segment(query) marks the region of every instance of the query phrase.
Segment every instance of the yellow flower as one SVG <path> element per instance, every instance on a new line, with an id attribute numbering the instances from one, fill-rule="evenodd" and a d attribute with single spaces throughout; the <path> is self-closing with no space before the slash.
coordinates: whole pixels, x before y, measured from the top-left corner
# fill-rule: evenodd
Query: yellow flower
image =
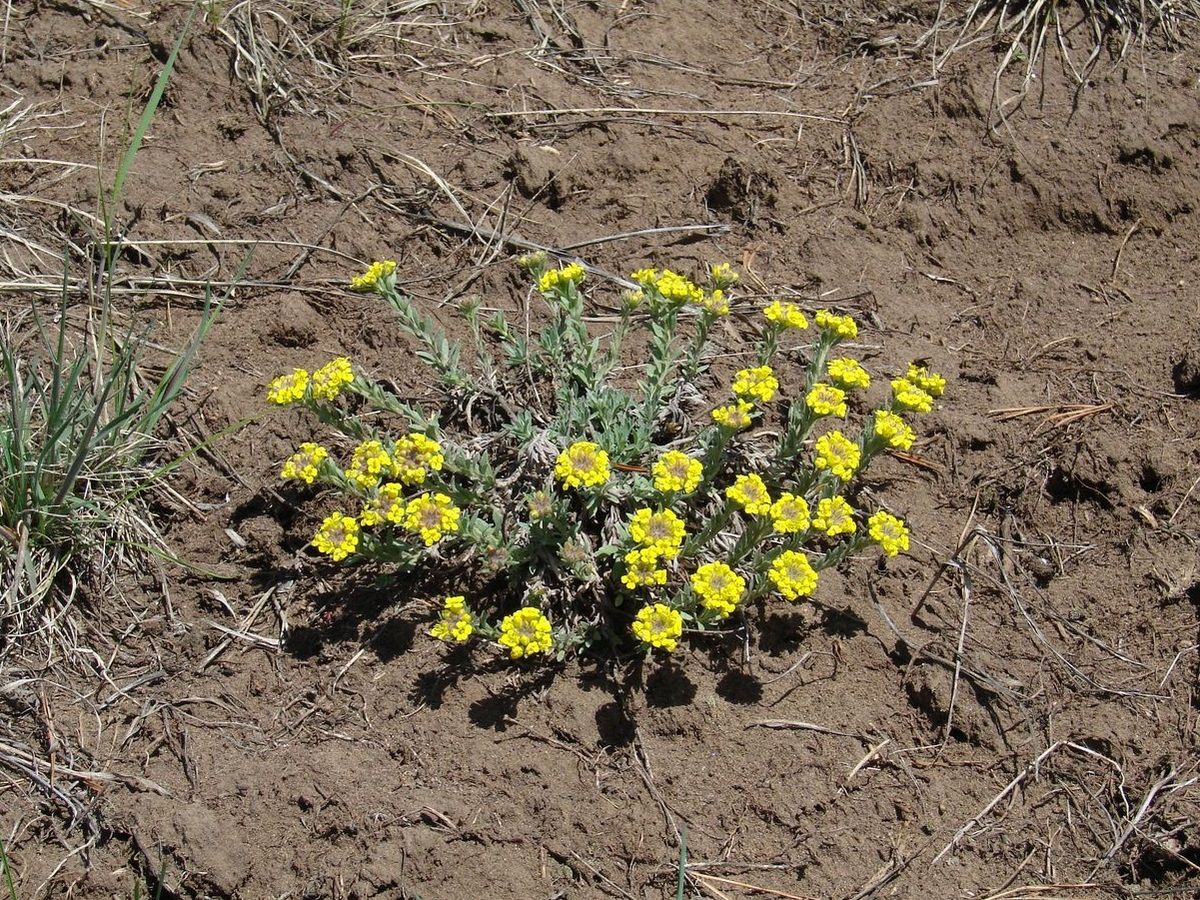
<path id="1" fill-rule="evenodd" d="M 399 525 L 403 524 L 406 513 L 406 504 L 402 494 L 402 486 L 398 483 L 387 483 L 380 487 L 375 497 L 370 500 L 364 507 L 359 519 L 363 526 L 376 526 L 386 522 Z"/>
<path id="2" fill-rule="evenodd" d="M 597 487 L 606 483 L 611 474 L 608 453 L 593 442 L 581 441 L 572 444 L 558 456 L 555 469 L 556 476 L 567 488 L 590 487 Z"/>
<path id="3" fill-rule="evenodd" d="M 309 374 L 306 369 L 296 368 L 289 374 L 280 376 L 273 379 L 268 387 L 267 394 L 268 401 L 277 405 L 288 405 L 303 399 L 309 384 Z"/>
<path id="4" fill-rule="evenodd" d="M 823 499 L 819 501 L 816 514 L 812 520 L 812 527 L 832 537 L 842 534 L 851 534 L 855 532 L 857 527 L 854 518 L 854 510 L 846 500 L 840 496 Z"/>
<path id="5" fill-rule="evenodd" d="M 726 489 L 726 494 L 728 498 L 749 514 L 756 515 L 766 515 L 770 513 L 772 504 L 767 487 L 759 475 L 753 474 L 739 475 L 735 480 L 734 484 Z"/>
<path id="6" fill-rule="evenodd" d="M 737 373 L 732 387 L 733 393 L 743 400 L 757 400 L 761 402 L 767 402 L 772 399 L 779 387 L 779 382 L 775 377 L 770 366 L 765 365 L 741 370 Z"/>
<path id="7" fill-rule="evenodd" d="M 663 493 L 678 492 L 690 495 L 699 486 L 703 472 L 702 463 L 679 451 L 670 450 L 663 453 L 652 467 L 655 489 Z"/>
<path id="8" fill-rule="evenodd" d="M 354 377 L 350 360 L 345 357 L 337 357 L 312 373 L 312 389 L 314 397 L 321 400 L 332 401 L 341 393 L 343 387 L 353 382 Z"/>
<path id="9" fill-rule="evenodd" d="M 347 477 L 364 489 L 370 489 L 380 482 L 386 473 L 392 470 L 392 460 L 379 440 L 368 440 L 356 446 L 353 451 L 350 464 L 345 473 Z"/>
<path id="10" fill-rule="evenodd" d="M 319 551 L 330 556 L 333 561 L 341 561 L 356 550 L 359 542 L 359 525 L 355 518 L 335 511 L 323 521 L 312 542 Z"/>
<path id="11" fill-rule="evenodd" d="M 387 260 L 373 262 L 364 274 L 353 276 L 351 280 L 351 288 L 360 291 L 380 290 L 387 282 L 386 280 L 394 274 L 397 265 L 395 261 Z"/>
<path id="12" fill-rule="evenodd" d="M 392 463 L 392 474 L 400 479 L 405 485 L 418 485 L 424 482 L 428 471 L 440 471 L 444 462 L 444 455 L 439 443 L 423 434 L 414 432 L 395 441 L 393 446 Z"/>
<path id="13" fill-rule="evenodd" d="M 699 567 L 691 577 L 691 584 L 694 592 L 699 597 L 704 608 L 717 613 L 722 619 L 732 614 L 742 599 L 746 585 L 745 579 L 723 562 L 718 561 L 705 564 Z"/>
<path id="14" fill-rule="evenodd" d="M 809 325 L 807 318 L 797 305 L 789 302 L 784 303 L 776 299 L 764 309 L 763 313 L 767 320 L 784 329 L 807 329 Z"/>
<path id="15" fill-rule="evenodd" d="M 645 295 L 644 290 L 640 289 L 623 292 L 623 298 L 624 302 L 629 310 L 635 309 L 642 304 L 645 299 Z"/>
<path id="16" fill-rule="evenodd" d="M 805 596 L 809 596 L 816 590 L 818 575 L 802 552 L 788 550 L 780 554 L 772 563 L 769 573 L 769 578 L 783 596 L 789 600 L 793 601 Z"/>
<path id="17" fill-rule="evenodd" d="M 557 269 L 553 269 L 544 273 L 539 280 L 538 289 L 544 293 L 573 284 L 580 284 L 586 277 L 586 271 L 581 264 L 574 262 Z"/>
<path id="18" fill-rule="evenodd" d="M 688 279 L 670 270 L 663 270 L 656 283 L 657 290 L 662 297 L 669 301 L 679 303 L 689 302 L 700 305 L 703 301 L 704 295 L 700 288 Z"/>
<path id="19" fill-rule="evenodd" d="M 724 262 L 718 264 L 712 265 L 709 270 L 710 279 L 717 287 L 722 288 L 728 287 L 738 281 L 740 276 L 732 268 L 730 262 Z"/>
<path id="20" fill-rule="evenodd" d="M 419 534 L 426 546 L 431 546 L 438 541 L 446 534 L 459 532 L 460 510 L 454 505 L 449 496 L 441 493 L 430 494 L 426 493 L 419 496 L 407 504 L 403 524 L 408 531 Z"/>
<path id="21" fill-rule="evenodd" d="M 868 531 L 871 538 L 881 546 L 887 556 L 894 556 L 909 549 L 909 531 L 903 520 L 884 511 L 879 511 L 868 518 Z"/>
<path id="22" fill-rule="evenodd" d="M 815 445 L 816 454 L 815 465 L 818 470 L 827 470 L 843 481 L 848 481 L 856 471 L 861 461 L 861 451 L 858 444 L 848 439 L 839 430 L 826 433 L 817 439 Z"/>
<path id="23" fill-rule="evenodd" d="M 525 607 L 503 618 L 500 627 L 501 632 L 498 642 L 509 649 L 511 658 L 516 659 L 537 654 L 549 652 L 553 646 L 551 624 L 545 615 L 535 607 Z"/>
<path id="24" fill-rule="evenodd" d="M 925 366 L 910 362 L 905 379 L 923 390 L 934 398 L 942 397 L 947 382 L 943 376 L 930 370 Z"/>
<path id="25" fill-rule="evenodd" d="M 844 389 L 866 389 L 870 386 L 871 380 L 870 375 L 856 359 L 842 357 L 830 360 L 827 369 L 830 380 L 836 385 Z"/>
<path id="26" fill-rule="evenodd" d="M 933 398 L 930 394 L 917 385 L 905 379 L 893 379 L 891 384 L 894 400 L 897 406 L 903 409 L 924 413 L 932 410 Z"/>
<path id="27" fill-rule="evenodd" d="M 305 442 L 300 445 L 296 452 L 283 465 L 281 471 L 281 479 L 297 479 L 309 484 L 313 483 L 319 473 L 319 469 L 323 461 L 328 458 L 328 451 L 323 447 L 315 443 Z"/>
<path id="28" fill-rule="evenodd" d="M 658 273 L 656 269 L 647 267 L 635 271 L 630 275 L 630 279 L 644 288 L 652 287 L 656 284 L 658 277 Z"/>
<path id="29" fill-rule="evenodd" d="M 874 433 L 884 440 L 888 446 L 894 449 L 907 450 L 911 448 L 915 439 L 914 431 L 904 420 L 901 416 L 887 410 L 877 410 L 874 414 Z"/>
<path id="30" fill-rule="evenodd" d="M 857 335 L 857 325 L 854 319 L 848 315 L 836 315 L 827 310 L 819 310 L 816 314 L 815 318 L 817 326 L 833 334 L 840 339 L 854 339 Z"/>
<path id="31" fill-rule="evenodd" d="M 771 506 L 770 513 L 775 531 L 781 533 L 800 533 L 808 530 L 810 526 L 810 510 L 807 502 L 803 497 L 794 495 L 790 493 L 783 493 Z"/>
<path id="32" fill-rule="evenodd" d="M 729 314 L 730 310 L 730 301 L 722 289 L 715 289 L 700 299 L 699 304 L 715 316 L 724 316 Z"/>
<path id="33" fill-rule="evenodd" d="M 544 490 L 538 490 L 529 495 L 528 506 L 529 517 L 531 521 L 538 521 L 550 515 L 553 510 L 553 502 L 549 493 Z"/>
<path id="34" fill-rule="evenodd" d="M 457 643 L 462 643 L 468 640 L 474 630 L 471 613 L 465 608 L 465 597 L 460 595 L 446 597 L 438 621 L 429 632 L 432 637 L 446 642 Z"/>
<path id="35" fill-rule="evenodd" d="M 631 590 L 641 586 L 658 585 L 665 584 L 667 575 L 666 570 L 659 567 L 658 563 L 662 555 L 660 550 L 656 547 L 651 547 L 631 551 L 624 556 L 626 570 L 621 580 L 625 587 Z"/>
<path id="36" fill-rule="evenodd" d="M 656 603 L 640 610 L 632 625 L 632 631 L 639 640 L 655 648 L 673 652 L 678 644 L 678 639 L 682 633 L 682 617 L 680 613 L 663 603 Z"/>
<path id="37" fill-rule="evenodd" d="M 751 425 L 751 413 L 754 408 L 752 404 L 744 400 L 739 400 L 732 404 L 718 407 L 711 411 L 711 418 L 720 426 L 734 430 L 743 430 Z"/>
<path id="38" fill-rule="evenodd" d="M 670 508 L 654 511 L 648 508 L 643 508 L 636 511 L 631 520 L 629 528 L 630 537 L 638 544 L 657 550 L 664 558 L 674 558 L 678 553 L 685 535 L 685 527 L 683 522 Z"/>
<path id="39" fill-rule="evenodd" d="M 841 389 L 822 382 L 815 384 L 806 396 L 806 403 L 809 409 L 818 416 L 833 415 L 845 417 L 847 413 L 847 405 L 845 401 L 845 392 Z"/>

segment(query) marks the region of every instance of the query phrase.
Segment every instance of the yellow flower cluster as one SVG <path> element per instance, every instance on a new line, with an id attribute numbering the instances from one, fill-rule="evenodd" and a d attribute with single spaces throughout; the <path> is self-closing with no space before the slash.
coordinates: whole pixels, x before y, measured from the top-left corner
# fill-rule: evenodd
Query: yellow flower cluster
<path id="1" fill-rule="evenodd" d="M 730 302 L 724 291 L 718 288 L 713 290 L 709 293 L 703 295 L 698 304 L 715 316 L 725 316 L 729 314 L 730 308 Z"/>
<path id="2" fill-rule="evenodd" d="M 663 603 L 656 603 L 640 610 L 632 625 L 632 630 L 636 637 L 652 647 L 672 652 L 677 648 L 678 640 L 682 633 L 682 617 L 680 613 Z"/>
<path id="3" fill-rule="evenodd" d="M 701 565 L 691 577 L 691 587 L 699 598 L 704 609 L 717 613 L 723 619 L 734 613 L 744 594 L 746 585 L 745 579 L 739 575 L 725 563 L 717 561 Z"/>
<path id="4" fill-rule="evenodd" d="M 312 373 L 312 392 L 314 397 L 320 400 L 331 401 L 337 397 L 345 386 L 353 382 L 354 376 L 350 360 L 345 357 L 337 357 Z"/>
<path id="5" fill-rule="evenodd" d="M 632 550 L 624 556 L 626 570 L 621 579 L 625 587 L 632 590 L 642 586 L 649 586 L 666 584 L 667 571 L 658 565 L 662 555 L 657 547 Z"/>
<path id="6" fill-rule="evenodd" d="M 818 438 L 815 443 L 816 456 L 814 464 L 818 470 L 827 470 L 837 477 L 844 481 L 850 480 L 860 464 L 861 458 L 861 451 L 857 443 L 850 440 L 838 430 L 827 433 Z"/>
<path id="7" fill-rule="evenodd" d="M 839 387 L 847 390 L 852 389 L 867 389 L 871 383 L 870 375 L 866 370 L 856 359 L 841 357 L 829 361 L 827 369 L 830 380 Z"/>
<path id="8" fill-rule="evenodd" d="M 380 441 L 376 440 L 367 440 L 354 447 L 350 463 L 345 472 L 347 477 L 364 489 L 369 489 L 377 485 L 387 473 L 392 472 L 392 460 Z"/>
<path id="9" fill-rule="evenodd" d="M 534 607 L 525 607 L 505 617 L 501 622 L 498 642 L 509 649 L 511 658 L 515 659 L 548 652 L 552 649 L 553 641 L 550 622 L 542 612 Z"/>
<path id="10" fill-rule="evenodd" d="M 702 479 L 703 467 L 701 462 L 679 451 L 670 450 L 663 453 L 653 465 L 651 470 L 654 477 L 654 487 L 660 492 L 689 494 L 696 490 Z"/>
<path id="11" fill-rule="evenodd" d="M 419 534 L 426 546 L 430 546 L 440 540 L 446 534 L 458 532 L 461 512 L 453 503 L 450 497 L 442 493 L 425 493 L 407 503 L 403 524 L 408 531 Z"/>
<path id="12" fill-rule="evenodd" d="M 394 441 L 392 460 L 392 474 L 400 479 L 405 485 L 415 485 L 424 483 L 428 471 L 440 471 L 445 459 L 440 443 L 423 434 L 414 432 Z"/>
<path id="13" fill-rule="evenodd" d="M 840 417 L 845 417 L 847 413 L 846 395 L 843 390 L 823 382 L 817 382 L 806 395 L 806 404 L 811 411 L 818 416 L 834 415 Z"/>
<path id="14" fill-rule="evenodd" d="M 382 485 L 376 494 L 364 507 L 360 517 L 361 524 L 368 527 L 381 525 L 386 522 L 391 524 L 402 525 L 405 521 L 407 506 L 402 494 L 402 485 L 393 482 Z"/>
<path id="15" fill-rule="evenodd" d="M 452 643 L 462 643 L 468 640 L 474 631 L 472 617 L 465 605 L 465 597 L 460 595 L 446 597 L 438 621 L 430 630 L 430 635 L 436 639 Z"/>
<path id="16" fill-rule="evenodd" d="M 772 507 L 772 502 L 767 487 L 759 475 L 751 473 L 737 476 L 733 485 L 726 489 L 726 496 L 747 513 L 753 515 L 768 515 Z"/>
<path id="17" fill-rule="evenodd" d="M 754 408 L 752 404 L 744 400 L 737 400 L 735 403 L 717 407 L 711 411 L 711 418 L 720 426 L 733 430 L 741 430 L 751 426 L 751 414 Z"/>
<path id="18" fill-rule="evenodd" d="M 813 528 L 830 536 L 835 537 L 841 534 L 853 534 L 857 529 L 853 508 L 841 495 L 836 497 L 821 499 L 818 503 L 817 510 L 811 524 Z"/>
<path id="19" fill-rule="evenodd" d="M 813 569 L 806 556 L 801 552 L 789 550 L 780 554 L 773 562 L 769 571 L 769 578 L 783 596 L 789 600 L 794 601 L 802 597 L 809 596 L 815 591 L 818 580 L 818 573 Z"/>
<path id="20" fill-rule="evenodd" d="M 379 290 L 395 272 L 397 265 L 394 260 L 374 261 L 363 274 L 351 277 L 351 289 L 362 291 Z"/>
<path id="21" fill-rule="evenodd" d="M 656 269 L 648 267 L 634 271 L 629 278 L 643 288 L 650 288 L 656 285 L 658 278 L 658 273 Z"/>
<path id="22" fill-rule="evenodd" d="M 560 288 L 564 288 L 572 284 L 579 285 L 586 277 L 586 271 L 580 263 L 571 263 L 558 269 L 551 269 L 541 275 L 538 285 L 539 291 L 547 293 Z"/>
<path id="23" fill-rule="evenodd" d="M 339 512 L 335 512 L 324 519 L 312 542 L 317 550 L 328 555 L 335 562 L 343 560 L 357 549 L 359 541 L 359 525 L 356 519 Z"/>
<path id="24" fill-rule="evenodd" d="M 793 303 L 775 300 L 764 309 L 763 314 L 767 320 L 782 329 L 806 329 L 810 326 L 807 318 L 798 306 Z"/>
<path id="25" fill-rule="evenodd" d="M 711 281 L 720 288 L 728 287 L 738 281 L 740 276 L 732 268 L 730 262 L 724 262 L 710 266 L 709 273 Z"/>
<path id="26" fill-rule="evenodd" d="M 683 522 L 672 509 L 651 510 L 643 507 L 635 512 L 630 522 L 629 535 L 634 542 L 647 548 L 655 550 L 664 558 L 671 559 L 677 556 L 685 536 L 685 527 Z"/>
<path id="27" fill-rule="evenodd" d="M 877 410 L 874 414 L 874 433 L 885 441 L 888 447 L 901 450 L 907 450 L 911 448 L 915 440 L 915 433 L 902 417 L 888 410 Z"/>
<path id="28" fill-rule="evenodd" d="M 945 378 L 941 375 L 930 370 L 926 366 L 910 363 L 904 378 L 935 398 L 939 398 L 943 395 L 946 384 Z"/>
<path id="29" fill-rule="evenodd" d="M 734 394 L 739 398 L 746 401 L 768 402 L 773 398 L 779 387 L 779 383 L 770 366 L 765 365 L 756 367 L 744 369 L 737 372 L 732 388 Z"/>
<path id="30" fill-rule="evenodd" d="M 837 315 L 825 309 L 816 312 L 815 321 L 818 326 L 834 335 L 839 339 L 845 340 L 854 339 L 857 335 L 857 323 L 850 315 Z"/>
<path id="31" fill-rule="evenodd" d="M 891 380 L 891 385 L 894 401 L 896 405 L 903 409 L 922 413 L 931 412 L 933 405 L 933 397 L 923 389 L 905 378 Z"/>
<path id="32" fill-rule="evenodd" d="M 284 462 L 281 471 L 281 478 L 286 480 L 291 479 L 301 480 L 307 484 L 312 484 L 318 475 L 321 464 L 329 455 L 325 448 L 312 442 L 303 442 L 295 453 Z"/>
<path id="33" fill-rule="evenodd" d="M 272 380 L 268 387 L 267 394 L 268 401 L 277 405 L 288 405 L 303 399 L 309 384 L 309 374 L 307 370 L 300 368 L 295 368 L 291 373 L 279 376 Z"/>
<path id="34" fill-rule="evenodd" d="M 607 482 L 611 474 L 608 453 L 594 442 L 580 441 L 572 444 L 558 456 L 555 468 L 556 477 L 568 488 L 597 487 Z"/>
<path id="35" fill-rule="evenodd" d="M 879 544 L 887 556 L 894 556 L 909 549 L 909 531 L 903 520 L 884 511 L 879 511 L 868 518 L 868 532 L 872 540 Z"/>
<path id="36" fill-rule="evenodd" d="M 658 292 L 664 299 L 676 303 L 690 303 L 701 305 L 705 299 L 703 291 L 691 281 L 685 277 L 665 268 L 654 283 Z"/>
<path id="37" fill-rule="evenodd" d="M 807 531 L 810 526 L 810 510 L 807 502 L 803 497 L 794 495 L 789 492 L 784 492 L 771 506 L 770 513 L 775 531 L 779 533 L 801 533 Z"/>

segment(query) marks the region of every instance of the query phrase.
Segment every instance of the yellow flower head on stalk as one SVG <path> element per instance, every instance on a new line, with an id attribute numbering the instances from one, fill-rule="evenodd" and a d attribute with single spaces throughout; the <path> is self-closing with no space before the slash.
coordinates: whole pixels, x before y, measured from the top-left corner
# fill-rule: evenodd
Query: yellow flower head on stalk
<path id="1" fill-rule="evenodd" d="M 666 584 L 667 571 L 658 565 L 662 555 L 658 547 L 650 547 L 631 551 L 624 556 L 626 572 L 622 575 L 621 580 L 625 587 L 632 590 L 642 586 L 649 586 Z"/>
<path id="2" fill-rule="evenodd" d="M 811 411 L 818 416 L 834 415 L 845 418 L 847 412 L 846 396 L 844 390 L 819 381 L 806 395 L 806 404 Z"/>
<path id="3" fill-rule="evenodd" d="M 644 288 L 654 287 L 658 279 L 658 273 L 656 269 L 648 267 L 634 271 L 630 276 L 631 280 Z"/>
<path id="4" fill-rule="evenodd" d="M 364 291 L 378 291 L 395 272 L 397 265 L 395 261 L 389 260 L 373 262 L 363 274 L 352 277 L 350 285 L 353 290 Z"/>
<path id="5" fill-rule="evenodd" d="M 888 447 L 905 451 L 911 448 L 915 440 L 915 433 L 902 417 L 888 410 L 877 410 L 874 414 L 874 433 L 886 442 Z"/>
<path id="6" fill-rule="evenodd" d="M 632 624 L 632 631 L 638 639 L 654 648 L 672 652 L 677 648 L 678 640 L 682 633 L 682 617 L 680 613 L 663 603 L 655 603 L 640 610 Z"/>
<path id="7" fill-rule="evenodd" d="M 903 378 L 890 381 L 895 404 L 904 409 L 922 413 L 931 412 L 933 405 L 933 397 L 919 386 Z"/>
<path id="8" fill-rule="evenodd" d="M 788 493 L 784 493 L 772 504 L 770 512 L 775 532 L 787 534 L 806 532 L 809 528 L 811 523 L 809 506 L 805 498 Z"/>
<path id="9" fill-rule="evenodd" d="M 466 608 L 464 595 L 446 596 L 438 621 L 430 630 L 430 635 L 439 640 L 451 643 L 462 643 L 467 641 L 474 631 L 471 613 Z"/>
<path id="10" fill-rule="evenodd" d="M 816 513 L 812 520 L 812 527 L 832 537 L 842 534 L 853 534 L 857 529 L 854 517 L 854 509 L 842 496 L 836 496 L 832 498 L 826 498 L 819 501 Z"/>
<path id="11" fill-rule="evenodd" d="M 598 487 L 608 481 L 611 473 L 608 453 L 593 442 L 581 441 L 572 444 L 558 456 L 554 473 L 567 488 Z"/>
<path id="12" fill-rule="evenodd" d="M 736 375 L 732 387 L 733 393 L 742 400 L 751 401 L 768 402 L 773 398 L 779 387 L 779 383 L 770 366 L 765 365 L 741 370 Z"/>
<path id="13" fill-rule="evenodd" d="M 529 495 L 528 508 L 529 516 L 531 521 L 538 521 L 547 517 L 553 512 L 553 501 L 549 493 L 544 490 L 538 490 Z"/>
<path id="14" fill-rule="evenodd" d="M 586 271 L 580 263 L 571 263 L 560 268 L 547 271 L 539 278 L 538 288 L 541 292 L 546 293 L 571 284 L 580 284 L 586 277 Z"/>
<path id="15" fill-rule="evenodd" d="M 772 502 L 768 490 L 761 477 L 752 473 L 738 476 L 735 480 L 734 484 L 726 489 L 726 496 L 747 513 L 753 515 L 767 515 L 771 512 Z"/>
<path id="16" fill-rule="evenodd" d="M 733 270 L 730 262 L 724 262 L 710 266 L 709 273 L 712 283 L 718 288 L 727 288 L 739 280 L 739 274 Z"/>
<path id="17" fill-rule="evenodd" d="M 499 643 L 510 650 L 510 658 L 515 659 L 538 654 L 547 653 L 554 647 L 550 620 L 536 607 L 524 607 L 506 617 L 501 621 Z"/>
<path id="18" fill-rule="evenodd" d="M 857 443 L 848 439 L 844 434 L 837 430 L 826 433 L 817 439 L 815 445 L 816 455 L 814 463 L 818 470 L 827 470 L 837 477 L 844 481 L 850 480 L 859 466 L 861 459 L 861 451 Z"/>
<path id="19" fill-rule="evenodd" d="M 670 450 L 663 453 L 652 467 L 655 489 L 663 493 L 675 492 L 689 494 L 696 490 L 702 479 L 703 467 L 701 462 L 679 451 Z"/>
<path id="20" fill-rule="evenodd" d="M 450 497 L 441 493 L 425 493 L 407 503 L 403 524 L 408 531 L 419 534 L 426 546 L 431 546 L 447 534 L 458 532 L 461 512 L 453 503 Z"/>
<path id="21" fill-rule="evenodd" d="M 741 430 L 751 426 L 751 414 L 754 408 L 750 402 L 738 399 L 735 403 L 718 407 L 712 410 L 711 417 L 719 426 L 733 430 Z"/>
<path id="22" fill-rule="evenodd" d="M 281 478 L 301 480 L 307 484 L 312 484 L 318 475 L 321 464 L 329 455 L 325 448 L 312 442 L 303 442 L 294 454 L 286 460 L 281 469 Z"/>
<path id="23" fill-rule="evenodd" d="M 704 297 L 703 291 L 690 280 L 670 270 L 664 269 L 658 278 L 656 284 L 658 292 L 665 300 L 677 303 L 684 303 L 688 302 L 699 305 L 703 303 Z"/>
<path id="24" fill-rule="evenodd" d="M 658 550 L 664 558 L 674 558 L 678 553 L 685 536 L 685 527 L 683 522 L 675 512 L 669 509 L 654 510 L 643 508 L 635 512 L 630 522 L 629 531 L 631 539 L 642 546 Z"/>
<path id="25" fill-rule="evenodd" d="M 640 288 L 636 290 L 626 291 L 623 295 L 624 302 L 628 310 L 633 310 L 640 306 L 645 299 L 645 295 L 644 290 Z"/>
<path id="26" fill-rule="evenodd" d="M 337 357 L 312 373 L 312 391 L 315 398 L 326 401 L 332 401 L 340 394 L 343 388 L 353 382 L 354 376 L 350 360 L 345 357 Z"/>
<path id="27" fill-rule="evenodd" d="M 328 555 L 335 562 L 342 561 L 357 549 L 359 541 L 359 524 L 355 518 L 339 512 L 335 512 L 324 519 L 312 541 L 317 550 Z"/>
<path id="28" fill-rule="evenodd" d="M 278 405 L 289 405 L 303 399 L 309 384 L 310 377 L 307 370 L 300 368 L 295 368 L 291 373 L 279 376 L 272 380 L 267 389 L 267 398 L 269 402 Z"/>
<path id="29" fill-rule="evenodd" d="M 414 432 L 399 439 L 394 442 L 392 458 L 392 473 L 407 485 L 418 485 L 424 482 L 428 471 L 441 471 L 445 458 L 439 443 L 423 434 Z"/>
<path id="30" fill-rule="evenodd" d="M 905 379 L 923 390 L 935 399 L 943 395 L 947 380 L 941 375 L 932 371 L 925 366 L 910 362 Z"/>
<path id="31" fill-rule="evenodd" d="M 402 484 L 392 482 L 382 485 L 375 496 L 365 505 L 359 518 L 362 526 L 377 526 L 386 522 L 391 524 L 402 525 L 405 519 L 406 511 L 406 503 L 402 495 Z"/>
<path id="32" fill-rule="evenodd" d="M 364 489 L 370 489 L 379 483 L 386 473 L 392 472 L 392 460 L 380 441 L 376 440 L 369 440 L 355 446 L 350 463 L 345 473 L 347 477 Z"/>
<path id="33" fill-rule="evenodd" d="M 809 596 L 815 591 L 818 580 L 818 573 L 813 569 L 806 556 L 801 552 L 788 550 L 782 553 L 774 560 L 769 571 L 769 578 L 783 596 L 789 600 L 794 601 L 802 597 Z"/>
<path id="34" fill-rule="evenodd" d="M 819 310 L 815 317 L 816 324 L 821 328 L 843 340 L 854 339 L 857 335 L 857 325 L 854 319 L 848 315 L 837 315 L 827 310 Z"/>
<path id="35" fill-rule="evenodd" d="M 722 618 L 726 618 L 734 612 L 744 595 L 746 584 L 745 579 L 723 562 L 718 561 L 705 564 L 699 567 L 690 579 L 693 590 L 699 598 L 704 609 L 715 612 Z"/>
<path id="36" fill-rule="evenodd" d="M 715 289 L 710 293 L 706 294 L 700 302 L 701 306 L 715 316 L 719 317 L 728 315 L 730 311 L 730 302 L 724 291 L 720 289 Z"/>
<path id="37" fill-rule="evenodd" d="M 799 307 L 793 303 L 776 300 L 763 309 L 763 314 L 767 320 L 780 328 L 801 330 L 809 328 L 809 323 L 806 317 Z"/>
<path id="38" fill-rule="evenodd" d="M 878 511 L 868 518 L 868 532 L 872 540 L 879 544 L 887 556 L 894 556 L 909 549 L 909 531 L 903 520 L 884 511 Z"/>
<path id="39" fill-rule="evenodd" d="M 828 376 L 835 385 L 845 390 L 854 389 L 867 389 L 871 383 L 870 375 L 856 359 L 840 357 L 829 361 L 827 369 Z"/>

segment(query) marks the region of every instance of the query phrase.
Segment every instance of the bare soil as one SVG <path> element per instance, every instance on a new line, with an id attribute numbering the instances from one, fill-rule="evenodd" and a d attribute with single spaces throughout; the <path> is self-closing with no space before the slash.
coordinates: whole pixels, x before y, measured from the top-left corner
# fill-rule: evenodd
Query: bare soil
<path id="1" fill-rule="evenodd" d="M 115 293 L 131 321 L 155 321 L 160 344 L 180 344 L 199 313 L 204 281 L 233 287 L 171 434 L 186 443 L 235 427 L 174 475 L 157 511 L 170 546 L 188 564 L 128 574 L 121 596 L 84 596 L 96 654 L 69 650 L 1 679 L 0 822 L 21 897 L 123 897 L 162 876 L 163 897 L 674 898 L 682 834 L 687 833 L 687 897 L 1200 897 L 1198 369 L 1200 365 L 1200 117 L 1197 55 L 1152 37 L 1118 61 L 1107 46 L 1081 87 L 1053 41 L 1023 103 L 998 122 L 991 91 L 1003 47 L 985 40 L 935 66 L 933 48 L 913 49 L 935 19 L 937 3 L 759 4 L 678 1 L 354 3 L 339 40 L 339 4 L 218 3 L 195 23 L 116 216 L 126 242 Z M 514 262 L 521 242 L 571 251 L 604 271 L 733 260 L 745 276 L 720 348 L 736 355 L 751 335 L 756 292 L 851 311 L 864 323 L 857 349 L 878 374 L 925 357 L 951 381 L 910 460 L 882 460 L 867 479 L 914 527 L 913 553 L 882 565 L 864 559 L 825 579 L 813 604 L 772 605 L 729 642 L 694 642 L 668 662 L 515 667 L 485 652 L 452 653 L 426 636 L 435 596 L 421 584 L 381 590 L 304 549 L 322 510 L 278 485 L 277 465 L 314 427 L 303 415 L 267 409 L 262 389 L 273 374 L 341 354 L 426 402 L 431 382 L 385 309 L 345 285 L 370 259 L 396 258 L 400 282 L 457 335 L 456 303 L 470 296 L 523 317 L 528 289 Z M 97 242 L 98 198 L 188 11 L 181 5 L 44 0 L 5 8 L 0 104 L 30 111 L 3 136 L 0 184 L 2 307 L 55 302 L 66 253 L 73 304 L 82 309 Z M 1088 35 L 1065 20 L 1063 42 L 1078 66 L 1090 50 Z M 1005 97 L 1017 91 L 1023 63 L 1000 81 Z"/>

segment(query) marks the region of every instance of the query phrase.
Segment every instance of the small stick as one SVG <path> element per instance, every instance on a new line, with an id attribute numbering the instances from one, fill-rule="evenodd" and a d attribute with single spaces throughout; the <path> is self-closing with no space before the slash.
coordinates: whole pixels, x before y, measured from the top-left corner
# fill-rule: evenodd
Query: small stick
<path id="1" fill-rule="evenodd" d="M 691 873 L 694 878 L 715 881 L 720 883 L 774 896 L 784 898 L 788 900 L 818 900 L 808 895 L 797 895 L 713 875 L 701 873 Z"/>
<path id="2" fill-rule="evenodd" d="M 1124 250 L 1133 235 L 1140 227 L 1143 220 L 1139 217 L 1127 231 L 1119 247 L 1114 259 L 1110 277 L 1110 281 L 1115 281 L 1119 268 Z"/>
<path id="3" fill-rule="evenodd" d="M 745 728 L 756 727 L 761 727 L 773 729 L 788 729 L 807 730 L 831 735 L 847 737 L 862 741 L 869 746 L 874 739 L 865 735 L 838 730 L 807 722 L 791 720 L 759 720 L 747 724 Z"/>
<path id="4" fill-rule="evenodd" d="M 852 769 L 845 778 L 847 782 L 853 779 L 864 766 L 871 760 L 886 746 L 891 742 L 891 738 L 885 738 L 883 741 L 870 748 L 868 752 Z"/>

